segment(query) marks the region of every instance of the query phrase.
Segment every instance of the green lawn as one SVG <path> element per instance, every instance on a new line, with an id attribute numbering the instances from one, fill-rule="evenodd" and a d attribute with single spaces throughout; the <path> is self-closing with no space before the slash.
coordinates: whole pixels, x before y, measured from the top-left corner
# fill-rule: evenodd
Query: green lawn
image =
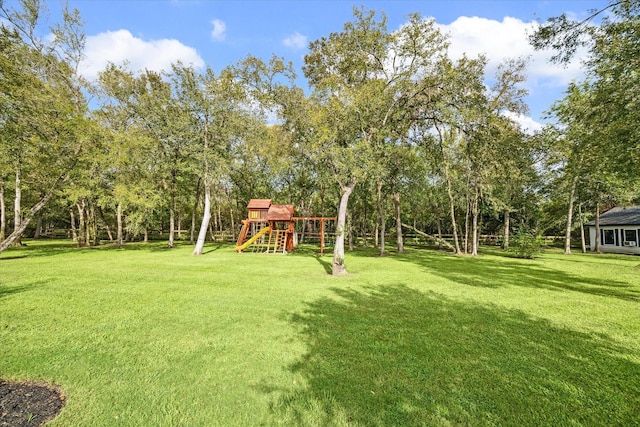
<path id="1" fill-rule="evenodd" d="M 329 277 L 330 254 L 320 258 L 311 250 L 286 256 L 233 253 L 233 246 L 208 244 L 202 257 L 192 257 L 190 245 L 167 251 L 162 243 L 132 244 L 124 248 L 74 249 L 69 241 L 27 241 L 29 246 L 0 253 L 0 379 L 47 381 L 61 385 L 68 402 L 53 426 L 207 426 L 310 425 L 324 426 L 491 425 L 535 426 L 586 425 L 638 425 L 640 421 L 640 257 L 610 255 L 565 255 L 551 250 L 533 260 L 519 260 L 488 249 L 478 258 L 461 257 L 426 249 L 409 249 L 406 254 L 377 257 L 372 250 L 346 254 L 349 277 Z"/>

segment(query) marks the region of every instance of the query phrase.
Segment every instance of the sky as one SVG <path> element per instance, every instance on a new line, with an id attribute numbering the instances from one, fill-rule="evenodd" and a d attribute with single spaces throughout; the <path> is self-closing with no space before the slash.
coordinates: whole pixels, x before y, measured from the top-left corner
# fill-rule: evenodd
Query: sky
<path id="1" fill-rule="evenodd" d="M 342 30 L 344 23 L 353 20 L 353 7 L 362 7 L 387 14 L 389 31 L 397 29 L 405 22 L 408 14 L 416 12 L 422 16 L 434 18 L 441 31 L 449 35 L 451 44 L 449 55 L 454 59 L 465 53 L 469 56 L 484 54 L 489 58 L 487 74 L 492 75 L 501 61 L 510 58 L 529 57 L 525 88 L 530 92 L 526 100 L 530 109 L 529 114 L 516 118 L 529 131 L 537 129 L 545 122 L 544 113 L 554 101 L 560 99 L 569 82 L 583 77 L 579 58 L 565 68 L 548 63 L 551 52 L 535 52 L 528 43 L 527 34 L 533 32 L 537 23 L 564 13 L 578 19 L 586 17 L 589 11 L 606 6 L 607 0 L 576 0 L 572 1 L 550 0 L 395 0 L 204 0 L 68 0 L 69 7 L 78 9 L 85 22 L 84 28 L 87 38 L 85 57 L 81 72 L 91 80 L 110 62 L 120 64 L 126 61 L 131 69 L 169 70 L 171 62 L 181 61 L 199 68 L 209 66 L 217 71 L 244 58 L 250 54 L 268 60 L 274 54 L 292 62 L 299 76 L 298 84 L 306 88 L 302 67 L 309 42 Z M 50 22 L 60 21 L 60 9 L 66 2 L 59 0 L 47 0 Z M 6 6 L 16 5 L 16 0 L 4 0 Z"/>

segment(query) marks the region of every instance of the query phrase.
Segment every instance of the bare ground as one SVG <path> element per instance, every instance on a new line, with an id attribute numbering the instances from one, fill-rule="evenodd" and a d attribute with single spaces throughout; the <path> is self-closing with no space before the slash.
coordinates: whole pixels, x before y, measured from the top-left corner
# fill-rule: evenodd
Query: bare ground
<path id="1" fill-rule="evenodd" d="M 27 382 L 11 382 L 0 379 L 0 427 L 35 426 L 39 426 L 55 417 L 61 410 L 65 403 L 65 397 L 56 386 L 41 383 Z"/>

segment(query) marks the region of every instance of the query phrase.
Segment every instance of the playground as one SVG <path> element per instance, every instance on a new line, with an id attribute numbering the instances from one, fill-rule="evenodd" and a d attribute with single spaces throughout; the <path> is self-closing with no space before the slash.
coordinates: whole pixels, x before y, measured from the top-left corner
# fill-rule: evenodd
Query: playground
<path id="1" fill-rule="evenodd" d="M 239 253 L 249 250 L 259 253 L 270 254 L 286 254 L 294 251 L 298 243 L 298 235 L 304 233 L 304 229 L 313 222 L 319 224 L 318 236 L 320 254 L 324 253 L 328 238 L 332 245 L 334 232 L 332 227 L 329 231 L 326 224 L 333 226 L 337 217 L 296 217 L 294 206 L 273 204 L 270 199 L 251 199 L 247 205 L 248 214 L 246 219 L 242 221 L 243 225 L 237 241 L 235 251 Z"/>

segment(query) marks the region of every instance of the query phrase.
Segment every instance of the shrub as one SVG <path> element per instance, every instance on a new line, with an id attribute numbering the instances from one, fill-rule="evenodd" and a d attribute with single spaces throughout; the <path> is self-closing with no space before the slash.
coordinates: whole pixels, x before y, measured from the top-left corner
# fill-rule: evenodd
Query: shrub
<path id="1" fill-rule="evenodd" d="M 542 251 L 543 238 L 539 234 L 535 233 L 527 226 L 521 226 L 517 232 L 512 242 L 512 251 L 516 257 L 530 259 Z"/>

